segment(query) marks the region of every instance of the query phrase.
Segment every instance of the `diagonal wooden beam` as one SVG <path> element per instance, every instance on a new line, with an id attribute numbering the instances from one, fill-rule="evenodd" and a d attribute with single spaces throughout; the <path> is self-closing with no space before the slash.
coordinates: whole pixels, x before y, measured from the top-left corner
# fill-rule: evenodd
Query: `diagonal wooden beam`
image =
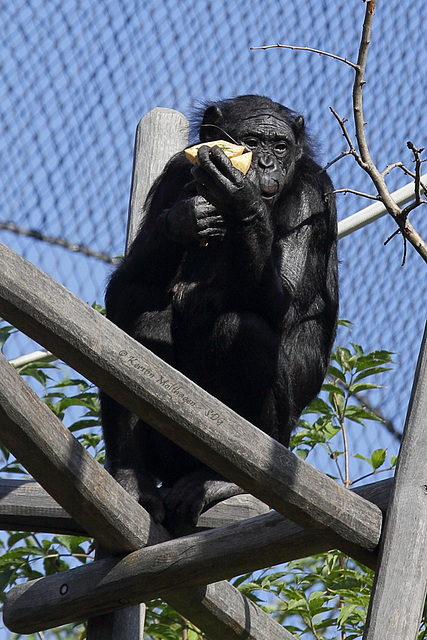
<path id="1" fill-rule="evenodd" d="M 4 245 L 0 245 L 0 307 L 2 316 L 102 388 L 107 393 L 175 442 L 267 504 L 304 527 L 313 530 L 324 529 L 337 540 L 341 549 L 362 559 L 364 551 L 372 552 L 379 542 L 383 515 L 377 507 L 348 491 L 279 444 L 169 366 L 55 281 Z M 8 402 L 6 386 L 4 402 Z"/>
<path id="2" fill-rule="evenodd" d="M 27 469 L 74 519 L 112 553 L 122 553 L 162 540 L 167 540 L 169 535 L 163 527 L 154 524 L 148 514 L 92 457 L 62 424 L 0 353 L 0 440 L 8 447 Z M 289 640 L 293 637 L 265 613 L 261 612 L 235 589 L 228 586 L 226 582 L 210 585 L 202 599 L 199 590 L 186 589 L 185 598 L 181 593 L 171 594 L 171 605 L 192 621 L 191 611 L 194 607 L 194 622 L 202 629 L 213 633 L 213 637 L 240 640 L 250 637 L 254 640 L 262 640 L 267 627 L 273 640 Z M 228 604 L 225 609 L 221 609 L 225 591 L 228 595 Z"/>
<path id="3" fill-rule="evenodd" d="M 303 557 L 312 554 L 314 542 L 318 551 L 326 551 L 333 546 L 333 540 L 320 534 L 311 537 L 296 525 L 291 525 L 279 514 L 273 512 L 228 526 L 172 540 L 138 550 L 122 558 L 109 558 L 14 587 L 9 593 L 4 610 L 4 619 L 9 628 L 19 633 L 27 633 L 103 613 L 162 596 L 172 590 L 190 586 L 194 587 L 269 566 L 273 553 L 277 562 Z"/>
<path id="4" fill-rule="evenodd" d="M 197 586 L 206 582 L 208 576 L 213 580 L 238 574 L 326 551 L 331 548 L 332 541 L 320 533 L 310 533 L 274 512 L 256 517 L 211 531 L 185 537 L 137 551 L 123 559 L 108 559 L 16 587 L 8 594 L 5 609 L 5 621 L 11 629 L 20 633 L 28 633 L 75 619 L 79 615 L 90 616 L 120 609 L 123 604 L 135 604 L 160 595 L 184 614 L 185 608 L 194 621 L 194 601 L 196 590 L 192 590 L 191 605 L 187 598 L 187 588 L 180 592 L 180 586 Z M 392 480 L 385 480 L 359 489 L 360 492 L 376 500 L 381 507 L 385 509 Z M 205 597 L 206 587 L 198 591 Z M 371 567 L 377 557 L 373 554 Z M 175 590 L 169 590 L 172 583 Z"/>

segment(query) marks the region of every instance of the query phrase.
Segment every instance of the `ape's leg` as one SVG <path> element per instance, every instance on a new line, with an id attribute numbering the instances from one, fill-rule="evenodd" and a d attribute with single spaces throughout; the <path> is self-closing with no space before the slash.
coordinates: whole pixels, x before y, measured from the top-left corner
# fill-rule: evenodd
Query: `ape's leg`
<path id="1" fill-rule="evenodd" d="M 141 421 L 107 395 L 101 391 L 101 404 L 103 428 L 106 446 L 106 456 L 105 467 L 123 488 L 151 514 L 155 522 L 162 522 L 165 514 L 162 498 L 156 486 L 155 480 L 149 470 L 147 459 L 146 433 L 144 428 L 149 429 Z"/>
<path id="2" fill-rule="evenodd" d="M 215 322 L 208 336 L 201 331 L 190 331 L 185 337 L 183 332 L 188 330 L 187 324 L 177 332 L 177 344 L 186 345 L 179 357 L 181 370 L 188 370 L 192 379 L 241 415 L 278 439 L 288 421 L 289 413 L 289 397 L 283 393 L 289 387 L 281 372 L 279 381 L 281 393 L 277 393 L 278 369 L 278 359 L 282 357 L 279 339 L 259 316 L 250 313 L 240 314 L 231 313 L 221 315 Z M 243 492 L 238 486 L 203 465 L 184 476 L 174 484 L 165 501 L 168 523 L 173 523 L 175 531 L 186 521 L 196 522 L 197 518 L 207 505 Z M 193 375 L 196 370 L 199 376 Z"/>

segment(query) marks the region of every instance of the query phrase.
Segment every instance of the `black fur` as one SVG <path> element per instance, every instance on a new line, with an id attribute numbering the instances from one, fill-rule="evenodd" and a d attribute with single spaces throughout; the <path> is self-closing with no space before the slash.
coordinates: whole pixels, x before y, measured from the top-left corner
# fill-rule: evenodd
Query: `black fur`
<path id="1" fill-rule="evenodd" d="M 261 96 L 242 96 L 206 107 L 200 126 L 200 141 L 227 139 L 244 144 L 253 151 L 253 162 L 246 177 L 238 171 L 218 148 L 199 150 L 199 166 L 193 169 L 182 152 L 173 157 L 151 190 L 147 200 L 145 220 L 129 252 L 109 282 L 106 297 L 107 317 L 151 350 L 282 444 L 286 445 L 303 409 L 318 394 L 325 374 L 336 327 L 338 296 L 336 244 L 336 213 L 331 181 L 313 159 L 302 118 L 283 106 Z M 240 492 L 239 488 L 228 482 L 101 393 L 103 426 L 109 471 L 160 521 L 166 517 L 168 527 L 188 518 L 195 519 L 207 503 Z M 165 500 L 156 487 L 158 481 L 171 490 Z"/>

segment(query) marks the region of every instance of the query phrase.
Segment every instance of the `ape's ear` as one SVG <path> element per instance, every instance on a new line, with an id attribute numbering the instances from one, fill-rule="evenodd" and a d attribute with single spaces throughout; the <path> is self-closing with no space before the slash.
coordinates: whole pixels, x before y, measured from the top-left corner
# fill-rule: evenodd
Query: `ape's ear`
<path id="1" fill-rule="evenodd" d="M 305 128 L 305 124 L 303 115 L 299 115 L 294 119 L 293 128 L 296 140 L 298 151 L 298 160 L 303 153 L 304 149 L 304 143 L 305 135 L 304 137 Z"/>
<path id="2" fill-rule="evenodd" d="M 199 134 L 200 140 L 201 142 L 205 142 L 213 140 L 220 139 L 222 130 L 220 125 L 223 121 L 223 114 L 218 105 L 212 105 L 205 110 Z"/>

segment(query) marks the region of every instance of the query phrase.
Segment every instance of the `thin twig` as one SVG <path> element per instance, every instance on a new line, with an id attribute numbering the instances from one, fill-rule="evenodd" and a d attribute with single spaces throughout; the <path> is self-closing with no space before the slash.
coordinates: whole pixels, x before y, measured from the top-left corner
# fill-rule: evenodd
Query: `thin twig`
<path id="1" fill-rule="evenodd" d="M 388 244 L 395 236 L 401 233 L 400 227 L 399 229 L 398 227 L 384 242 L 384 246 Z"/>
<path id="2" fill-rule="evenodd" d="M 356 149 L 350 136 L 345 125 L 348 120 L 340 117 L 338 113 L 330 106 L 330 110 L 336 119 L 341 129 L 343 135 L 348 145 L 349 149 L 349 154 L 353 155 L 353 156 L 360 166 L 365 170 L 366 169 L 359 154 Z"/>
<path id="3" fill-rule="evenodd" d="M 331 193 L 335 194 L 342 193 L 346 194 L 349 193 L 363 197 L 377 201 L 379 201 L 382 199 L 377 195 L 375 196 L 367 193 L 348 188 L 340 188 L 342 189 L 337 189 L 331 192 Z"/>
<path id="4" fill-rule="evenodd" d="M 352 483 L 351 483 L 349 471 L 349 451 L 347 435 L 346 430 L 344 418 L 341 423 L 341 428 L 343 440 L 344 447 L 345 465 L 345 482 L 344 484 L 345 488 L 349 488 Z"/>
<path id="5" fill-rule="evenodd" d="M 421 165 L 422 161 L 420 156 L 424 148 L 417 149 L 411 141 L 407 141 L 407 146 L 412 152 L 414 156 L 415 166 L 415 202 L 420 205 L 421 199 Z"/>
<path id="6" fill-rule="evenodd" d="M 384 177 L 390 173 L 394 168 L 399 168 L 406 174 L 415 179 L 415 174 L 408 169 L 403 163 L 398 161 L 399 162 L 392 163 L 386 166 L 386 169 L 382 172 L 382 176 Z"/>
<path id="7" fill-rule="evenodd" d="M 321 173 L 324 172 L 325 172 L 334 164 L 340 160 L 344 157 L 351 154 L 350 150 L 345 150 L 347 151 L 344 151 L 337 157 L 325 165 L 326 166 L 322 168 Z"/>
<path id="8" fill-rule="evenodd" d="M 347 59 L 332 53 L 321 50 L 315 49 L 315 48 L 299 46 L 276 43 L 277 44 L 258 46 L 250 47 L 250 50 L 264 50 L 272 48 L 284 48 L 293 50 L 304 51 L 312 52 L 317 54 L 322 55 L 335 59 L 344 63 L 356 70 L 358 69 L 358 65 Z"/>
<path id="9" fill-rule="evenodd" d="M 384 246 L 388 244 L 390 240 L 391 240 L 397 235 L 401 234 L 403 238 L 403 253 L 401 265 L 402 267 L 404 266 L 406 262 L 407 248 L 407 241 L 406 237 L 402 234 L 402 232 L 401 228 L 398 228 L 397 230 L 384 241 Z"/>

